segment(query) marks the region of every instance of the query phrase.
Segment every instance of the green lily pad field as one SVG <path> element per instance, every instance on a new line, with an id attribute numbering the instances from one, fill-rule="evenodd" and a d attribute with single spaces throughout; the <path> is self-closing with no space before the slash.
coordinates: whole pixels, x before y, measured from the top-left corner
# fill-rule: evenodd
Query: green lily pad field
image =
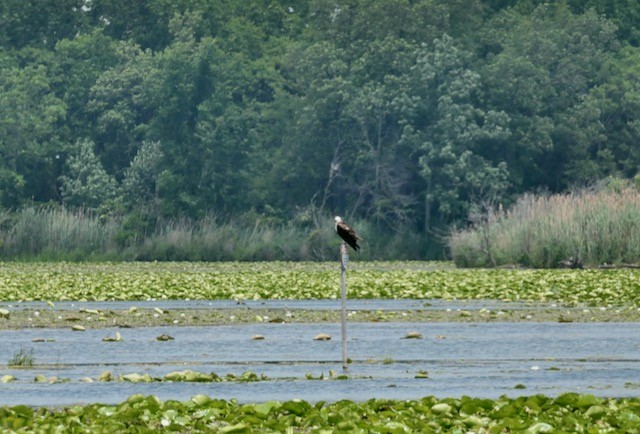
<path id="1" fill-rule="evenodd" d="M 0 263 L 0 299 L 4 301 L 58 301 L 62 300 L 85 301 L 187 299 L 213 300 L 218 299 L 317 299 L 338 298 L 340 289 L 339 263 L 298 263 L 264 262 L 257 263 Z M 376 299 L 410 298 L 415 299 L 487 299 L 511 301 L 556 302 L 567 304 L 581 303 L 591 305 L 627 305 L 640 303 L 640 270 L 630 269 L 605 270 L 457 269 L 447 263 L 393 262 L 351 262 L 347 277 L 349 298 Z"/>
<path id="2" fill-rule="evenodd" d="M 179 432 L 254 433 L 399 433 L 422 432 L 480 433 L 521 432 L 525 433 L 566 432 L 615 432 L 638 433 L 640 424 L 640 402 L 637 398 L 607 399 L 569 393 L 553 398 L 537 395 L 512 399 L 504 397 L 496 400 L 476 399 L 467 397 L 439 399 L 432 397 L 405 401 L 374 399 L 359 403 L 345 400 L 332 403 L 295 400 L 282 402 L 270 401 L 254 404 L 241 404 L 233 400 L 213 399 L 205 395 L 198 395 L 185 402 L 161 400 L 154 396 L 133 395 L 124 402 L 117 405 L 96 404 L 58 409 L 34 408 L 22 406 L 0 408 L 0 428 L 5 432 Z"/>

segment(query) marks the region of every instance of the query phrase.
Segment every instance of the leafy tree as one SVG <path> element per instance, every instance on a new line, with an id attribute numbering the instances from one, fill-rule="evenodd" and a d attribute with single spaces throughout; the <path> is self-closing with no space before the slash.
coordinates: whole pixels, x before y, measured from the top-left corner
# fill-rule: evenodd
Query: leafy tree
<path id="1" fill-rule="evenodd" d="M 142 51 L 138 46 L 128 43 L 118 43 L 112 50 L 116 59 L 115 64 L 101 73 L 90 88 L 89 100 L 86 104 L 87 123 L 91 126 L 90 135 L 96 146 L 96 150 L 106 170 L 120 180 L 123 176 L 124 171 L 136 154 L 142 141 L 147 138 L 148 124 L 152 121 L 156 108 L 153 104 L 152 86 L 157 67 L 151 51 Z"/>
<path id="2" fill-rule="evenodd" d="M 429 229 L 431 215 L 437 216 L 440 221 L 447 222 L 467 214 L 472 201 L 500 198 L 507 188 L 507 166 L 502 162 L 493 163 L 491 150 L 495 143 L 502 144 L 509 137 L 508 116 L 503 112 L 482 109 L 478 102 L 481 82 L 479 75 L 468 68 L 465 52 L 457 48 L 452 38 L 446 36 L 436 41 L 432 46 L 424 45 L 417 50 L 417 61 L 413 71 L 410 99 L 413 105 L 410 119 L 403 132 L 403 140 L 419 151 L 420 174 L 425 182 L 424 198 L 425 204 L 425 228 Z"/>
<path id="3" fill-rule="evenodd" d="M 162 159 L 163 157 L 160 142 L 144 141 L 138 151 L 136 155 L 125 172 L 121 187 L 123 200 L 128 209 L 144 207 L 155 211 L 157 207 L 157 183 L 159 174 L 161 170 Z"/>
<path id="4" fill-rule="evenodd" d="M 590 96 L 586 96 L 584 100 L 571 109 L 557 117 L 557 125 L 553 132 L 557 143 L 555 147 L 556 154 L 562 155 L 561 161 L 567 164 L 557 166 L 559 170 L 563 170 L 561 180 L 564 185 L 582 186 L 616 173 L 615 162 L 612 161 L 612 155 L 607 149 L 607 135 L 601 118 L 602 111 L 601 102 Z"/>
<path id="5" fill-rule="evenodd" d="M 634 0 L 569 0 L 569 4 L 575 13 L 582 13 L 589 10 L 593 10 L 598 14 L 603 16 L 616 25 L 618 38 L 621 41 L 625 41 L 635 47 L 640 47 L 640 30 L 637 23 L 640 22 L 640 3 Z"/>
<path id="6" fill-rule="evenodd" d="M 637 173 L 640 166 L 640 151 L 637 144 L 640 139 L 640 84 L 636 78 L 640 72 L 640 49 L 633 47 L 626 47 L 621 50 L 605 64 L 601 73 L 606 79 L 600 85 L 594 87 L 579 105 L 567 117 L 563 131 L 566 135 L 566 141 L 573 144 L 569 149 L 569 164 L 565 173 L 567 182 L 593 182 L 608 176 L 621 176 L 625 178 L 631 178 Z"/>
<path id="7" fill-rule="evenodd" d="M 60 133 L 65 135 L 64 140 L 73 143 L 79 137 L 88 137 L 94 135 L 93 126 L 95 118 L 91 110 L 86 110 L 91 97 L 92 88 L 101 76 L 118 62 L 117 42 L 104 35 L 100 29 L 95 29 L 91 32 L 86 34 L 80 34 L 71 39 L 62 39 L 56 44 L 51 61 L 50 79 L 56 94 L 66 105 L 67 116 L 64 128 Z"/>
<path id="8" fill-rule="evenodd" d="M 232 18 L 225 29 L 230 34 L 224 44 L 210 37 L 199 38 L 194 32 L 204 18 L 198 11 L 181 15 L 176 15 L 170 25 L 174 40 L 170 46 L 155 57 L 155 70 L 147 81 L 150 107 L 154 114 L 149 126 L 147 137 L 161 141 L 164 158 L 163 170 L 158 181 L 158 190 L 164 214 L 182 213 L 192 217 L 202 216 L 213 210 L 226 213 L 235 212 L 247 205 L 245 190 L 247 179 L 246 168 L 255 142 L 261 140 L 254 133 L 260 108 L 272 102 L 280 80 L 275 68 L 277 53 L 281 49 L 277 39 L 262 43 L 264 36 L 261 29 L 246 20 Z M 261 46 L 269 46 L 271 58 L 263 58 Z"/>
<path id="9" fill-rule="evenodd" d="M 87 2 L 83 0 L 3 0 L 0 4 L 0 46 L 10 49 L 20 49 L 28 46 L 34 48 L 53 48 L 58 41 L 67 38 L 72 38 L 87 26 Z"/>
<path id="10" fill-rule="evenodd" d="M 94 27 L 101 27 L 105 34 L 117 40 L 126 40 L 142 46 L 143 48 L 162 49 L 169 43 L 168 21 L 175 12 L 179 4 L 185 2 L 175 1 L 170 3 L 151 0 L 147 1 L 129 0 L 101 0 L 92 2 L 88 12 Z M 158 7 L 161 3 L 163 7 Z"/>
<path id="11" fill-rule="evenodd" d="M 206 202 L 207 206 L 219 213 L 234 213 L 244 209 L 247 204 L 246 192 L 248 187 L 246 168 L 251 146 L 250 139 L 257 139 L 250 133 L 256 121 L 256 115 L 249 109 L 244 109 L 237 105 L 219 106 L 220 102 L 211 99 L 204 102 L 200 107 L 200 117 L 195 133 L 199 148 L 203 150 L 202 156 L 203 164 L 199 184 L 202 194 L 202 200 Z"/>
<path id="12" fill-rule="evenodd" d="M 415 168 L 411 157 L 414 150 L 399 140 L 401 136 L 404 104 L 407 90 L 402 78 L 411 63 L 409 46 L 400 40 L 389 38 L 372 45 L 372 50 L 388 54 L 392 52 L 401 53 L 390 56 L 388 62 L 380 62 L 390 66 L 385 76 L 374 77 L 362 86 L 354 86 L 354 91 L 345 109 L 345 114 L 351 119 L 354 130 L 350 135 L 351 139 L 344 149 L 354 158 L 346 161 L 342 173 L 351 191 L 352 203 L 349 211 L 380 223 L 407 224 L 413 223 L 415 199 L 411 186 L 412 178 Z M 363 79 L 360 74 L 354 73 L 354 79 Z"/>
<path id="13" fill-rule="evenodd" d="M 198 113 L 198 106 L 211 94 L 210 85 L 216 81 L 211 74 L 210 65 L 214 64 L 216 50 L 211 38 L 199 43 L 190 31 L 193 22 L 197 22 L 201 18 L 197 15 L 179 15 L 172 20 L 172 31 L 175 39 L 169 47 L 154 57 L 154 68 L 151 74 L 145 81 L 145 89 L 148 100 L 148 107 L 153 113 L 149 126 L 147 138 L 153 140 L 160 140 L 165 161 L 164 168 L 158 179 L 158 190 L 163 212 L 169 215 L 183 213 L 193 216 L 206 211 L 200 207 L 198 183 L 202 169 L 202 150 L 194 146 L 194 136 Z"/>
<path id="14" fill-rule="evenodd" d="M 65 119 L 66 106 L 55 94 L 49 81 L 46 62 L 47 55 L 36 51 L 34 55 L 41 63 L 28 65 L 22 68 L 10 62 L 5 62 L 6 67 L 0 68 L 0 157 L 0 178 L 2 207 L 17 207 L 27 198 L 39 201 L 47 201 L 56 197 L 55 184 L 57 161 L 64 150 L 58 136 L 58 128 Z"/>
<path id="15" fill-rule="evenodd" d="M 342 151 L 352 130 L 350 119 L 345 114 L 345 108 L 352 92 L 352 86 L 348 79 L 348 66 L 344 59 L 345 52 L 329 42 L 322 41 L 290 52 L 285 59 L 282 72 L 289 92 L 276 94 L 275 104 L 279 108 L 289 107 L 281 113 L 291 116 L 281 122 L 280 129 L 272 131 L 283 134 L 268 137 L 272 140 L 266 144 L 271 167 L 267 171 L 271 191 L 266 199 L 270 206 L 292 210 L 295 205 L 306 207 L 312 203 L 321 208 L 325 207 L 329 195 L 333 196 L 333 205 L 344 209 L 346 190 L 326 190 L 331 171 L 338 171 L 346 161 Z"/>
<path id="16" fill-rule="evenodd" d="M 491 47 L 481 72 L 487 90 L 487 100 L 491 108 L 505 112 L 509 115 L 512 138 L 501 150 L 503 158 L 507 161 L 514 184 L 520 192 L 543 186 L 555 191 L 565 188 L 563 176 L 569 154 L 565 151 L 573 145 L 569 142 L 563 144 L 562 139 L 568 137 L 559 131 L 561 117 L 566 117 L 568 112 L 578 113 L 577 108 L 592 88 L 598 84 L 602 77 L 600 72 L 604 64 L 618 46 L 615 37 L 615 26 L 592 11 L 579 15 L 572 14 L 565 4 L 560 3 L 555 5 L 547 4 L 538 7 L 529 15 L 521 15 L 509 9 L 495 17 L 483 35 L 485 47 Z"/>
<path id="17" fill-rule="evenodd" d="M 401 93 L 399 78 L 409 70 L 411 50 L 416 38 L 431 39 L 444 20 L 442 8 L 429 1 L 411 2 L 400 0 L 390 2 L 377 0 L 329 2 L 313 1 L 310 7 L 311 24 L 307 34 L 311 39 L 310 43 L 294 46 L 285 59 L 282 71 L 289 94 L 278 96 L 277 104 L 285 100 L 295 109 L 284 135 L 274 147 L 274 164 L 270 174 L 281 198 L 276 201 L 278 207 L 296 205 L 304 210 L 309 204 L 321 213 L 331 209 L 342 214 L 355 214 L 381 222 L 399 219 L 409 223 L 412 219 L 412 197 L 409 184 L 413 181 L 410 150 L 398 147 L 400 112 L 395 102 Z"/>
<path id="18" fill-rule="evenodd" d="M 342 0 L 338 1 L 316 0 L 310 4 L 310 16 L 311 20 L 309 33 L 317 40 L 332 41 L 339 49 L 347 49 L 355 59 L 368 49 L 368 44 L 373 41 L 390 37 L 415 42 L 427 42 L 449 30 L 451 13 L 458 5 L 465 3 L 469 6 L 466 10 L 469 14 L 466 18 L 466 23 L 478 20 L 474 15 L 476 0 L 462 0 L 446 3 L 430 0 Z M 453 13 L 456 17 L 464 21 L 463 16 Z"/>
<path id="19" fill-rule="evenodd" d="M 62 200 L 63 204 L 73 207 L 79 207 L 92 210 L 111 211 L 108 207 L 112 205 L 117 196 L 117 186 L 114 178 L 107 174 L 93 150 L 93 142 L 86 140 L 81 140 L 76 143 L 72 152 L 67 161 L 68 170 L 60 178 Z"/>

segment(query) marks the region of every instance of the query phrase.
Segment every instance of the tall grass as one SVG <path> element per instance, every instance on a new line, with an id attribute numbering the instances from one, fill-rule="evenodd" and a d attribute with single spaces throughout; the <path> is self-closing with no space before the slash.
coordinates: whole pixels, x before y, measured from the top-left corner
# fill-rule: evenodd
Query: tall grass
<path id="1" fill-rule="evenodd" d="M 212 218 L 206 218 L 198 221 L 180 220 L 170 220 L 160 224 L 156 232 L 145 238 L 140 245 L 129 248 L 130 256 L 137 260 L 166 260 L 217 261 L 293 260 L 308 259 L 312 256 L 307 244 L 308 233 L 298 228 L 293 227 L 256 224 L 252 226 L 243 226 L 229 222 L 220 222 Z"/>
<path id="2" fill-rule="evenodd" d="M 0 254 L 1 258 L 24 259 L 60 259 L 77 260 L 82 259 L 103 258 L 116 254 L 116 246 L 113 240 L 118 228 L 116 222 L 112 220 L 101 221 L 91 214 L 83 211 L 70 212 L 60 208 L 34 208 L 24 209 L 16 213 L 11 213 L 7 211 L 0 212 Z"/>
<path id="3" fill-rule="evenodd" d="M 333 219 L 328 216 L 318 227 L 289 224 L 276 225 L 255 220 L 252 224 L 221 220 L 209 217 L 196 221 L 181 219 L 160 220 L 138 226 L 134 230 L 119 218 L 101 217 L 81 210 L 71 211 L 59 207 L 43 208 L 34 207 L 15 212 L 0 212 L 0 260 L 65 260 L 69 261 L 90 260 L 195 261 L 328 260 L 338 258 L 340 240 L 335 233 Z M 406 232 L 386 232 L 364 222 L 354 221 L 354 225 L 365 240 L 361 252 L 352 254 L 352 259 L 424 259 L 433 247 L 424 237 Z"/>
<path id="4" fill-rule="evenodd" d="M 334 232 L 334 223 L 332 218 L 327 217 L 319 227 L 301 226 L 290 224 L 277 225 L 256 223 L 249 225 L 230 222 L 220 222 L 213 218 L 206 218 L 198 221 L 174 220 L 163 223 L 154 234 L 148 237 L 139 245 L 131 248 L 133 259 L 140 260 L 252 261 L 273 260 L 293 261 L 302 260 L 329 260 L 338 258 L 340 240 Z M 424 238 L 417 235 L 400 232 L 386 235 L 381 231 L 366 223 L 355 221 L 354 225 L 365 241 L 361 243 L 363 248 L 357 253 L 352 253 L 352 258 L 365 260 L 378 259 L 419 259 L 424 257 L 428 244 Z"/>
<path id="5" fill-rule="evenodd" d="M 631 188 L 618 191 L 607 190 L 598 192 L 588 191 L 562 195 L 523 195 L 509 211 L 491 210 L 482 222 L 464 230 L 454 231 L 449 240 L 449 248 L 453 259 L 458 266 L 485 266 L 515 264 L 543 268 L 556 267 L 562 262 L 571 258 L 587 266 L 596 266 L 605 264 L 640 263 L 640 192 Z"/>

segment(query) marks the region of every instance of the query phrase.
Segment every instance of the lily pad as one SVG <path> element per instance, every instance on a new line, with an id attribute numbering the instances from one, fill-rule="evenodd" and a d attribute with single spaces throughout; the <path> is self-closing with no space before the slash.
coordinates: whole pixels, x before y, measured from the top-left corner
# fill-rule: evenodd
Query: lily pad
<path id="1" fill-rule="evenodd" d="M 102 339 L 103 342 L 120 342 L 122 339 L 121 333 L 116 331 L 115 336 L 108 336 Z"/>
<path id="2" fill-rule="evenodd" d="M 446 403 L 436 403 L 438 404 L 434 404 L 431 408 L 431 411 L 436 414 L 442 414 L 449 413 L 452 411 L 452 407 L 450 404 Z"/>
<path id="3" fill-rule="evenodd" d="M 122 380 L 124 381 L 136 383 L 143 382 L 152 382 L 153 380 L 150 376 L 149 374 L 148 374 L 129 373 L 131 374 L 128 374 L 122 375 Z"/>
<path id="4" fill-rule="evenodd" d="M 113 375 L 110 371 L 105 371 L 98 377 L 98 381 L 103 382 L 110 382 L 115 380 L 115 379 Z"/>
<path id="5" fill-rule="evenodd" d="M 213 375 L 194 371 L 190 370 L 185 370 L 183 371 L 174 371 L 169 373 L 165 375 L 163 379 L 168 381 L 189 382 L 210 382 L 214 381 L 218 377 Z"/>
<path id="6" fill-rule="evenodd" d="M 407 339 L 423 339 L 423 335 L 420 333 L 416 331 L 411 331 L 407 333 L 404 338 Z"/>

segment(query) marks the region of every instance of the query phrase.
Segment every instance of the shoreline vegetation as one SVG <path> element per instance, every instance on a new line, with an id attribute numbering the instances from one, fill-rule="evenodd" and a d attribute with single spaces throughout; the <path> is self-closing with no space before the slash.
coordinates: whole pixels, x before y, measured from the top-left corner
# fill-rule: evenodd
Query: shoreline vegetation
<path id="1" fill-rule="evenodd" d="M 451 259 L 458 268 L 640 268 L 640 262 L 640 195 L 640 190 L 628 185 L 608 187 L 598 190 L 583 190 L 567 194 L 528 194 L 521 197 L 510 207 L 482 205 L 482 212 L 470 213 L 468 226 L 452 229 L 438 236 L 422 234 L 405 229 L 389 231 L 365 221 L 355 221 L 354 225 L 365 240 L 364 248 L 351 259 L 364 261 L 397 260 Z M 162 261 L 220 262 L 281 261 L 325 261 L 335 259 L 340 241 L 334 233 L 332 219 L 328 216 L 315 223 L 294 221 L 288 224 L 277 224 L 253 216 L 225 222 L 220 218 L 209 216 L 199 220 L 177 219 L 146 221 L 111 216 L 97 215 L 87 210 L 70 210 L 57 206 L 23 208 L 18 211 L 0 211 L 0 261 L 48 262 L 121 261 L 135 262 Z"/>
<path id="2" fill-rule="evenodd" d="M 389 231 L 365 221 L 352 222 L 364 239 L 364 248 L 351 258 L 360 261 L 450 259 L 460 268 L 640 268 L 640 262 L 640 195 L 640 190 L 628 185 L 609 187 L 598 190 L 583 190 L 567 194 L 528 194 L 521 197 L 510 207 L 482 205 L 482 212 L 470 213 L 468 225 L 459 229 L 454 228 L 440 235 L 422 234 L 406 229 Z M 57 206 L 23 208 L 18 211 L 0 211 L 0 261 L 49 262 L 119 261 L 138 262 L 159 261 L 224 262 L 243 261 L 325 261 L 335 259 L 340 241 L 334 232 L 331 217 L 327 216 L 316 223 L 295 221 L 287 224 L 277 224 L 254 216 L 225 221 L 212 215 L 199 220 L 174 219 L 147 221 L 100 215 L 84 210 L 70 210 Z"/>
<path id="3" fill-rule="evenodd" d="M 545 195 L 527 194 L 519 198 L 511 208 L 505 210 L 501 207 L 487 207 L 484 212 L 474 216 L 475 223 L 468 228 L 454 231 L 447 242 L 454 262 L 458 267 L 498 267 L 514 265 L 535 268 L 584 268 L 638 267 L 640 260 L 640 227 L 637 223 L 640 219 L 640 191 L 635 187 L 611 185 L 599 191 L 584 190 L 567 194 Z"/>
<path id="4" fill-rule="evenodd" d="M 5 210 L 0 212 L 0 260 L 11 261 L 208 261 L 324 261 L 336 257 L 340 242 L 334 231 L 333 217 L 329 216 L 316 223 L 306 220 L 282 224 L 274 223 L 256 216 L 225 221 L 212 215 L 198 220 L 184 219 L 147 219 L 141 216 L 128 217 L 106 216 L 82 209 L 72 210 L 52 205 L 41 207 L 28 207 L 15 212 Z M 352 257 L 364 260 L 404 260 L 444 257 L 444 244 L 430 236 L 402 230 L 396 232 L 384 230 L 364 221 L 354 221 L 353 225 L 367 242 L 364 249 Z"/>

